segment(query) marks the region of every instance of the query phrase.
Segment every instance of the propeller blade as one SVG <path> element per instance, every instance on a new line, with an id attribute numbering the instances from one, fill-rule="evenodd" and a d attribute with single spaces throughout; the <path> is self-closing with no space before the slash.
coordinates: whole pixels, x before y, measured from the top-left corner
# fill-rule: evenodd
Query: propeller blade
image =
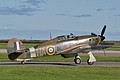
<path id="1" fill-rule="evenodd" d="M 96 36 L 98 35 L 94 33 L 93 33 L 90 34 Z"/>
<path id="2" fill-rule="evenodd" d="M 105 25 L 102 30 L 101 35 L 102 37 L 104 34 L 106 29 L 106 25 Z"/>

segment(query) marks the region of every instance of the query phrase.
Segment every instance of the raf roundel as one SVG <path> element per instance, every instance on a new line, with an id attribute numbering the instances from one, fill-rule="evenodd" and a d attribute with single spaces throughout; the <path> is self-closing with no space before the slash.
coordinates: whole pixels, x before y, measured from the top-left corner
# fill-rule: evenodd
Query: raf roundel
<path id="1" fill-rule="evenodd" d="M 54 55 L 56 50 L 55 51 L 55 46 L 51 45 L 46 47 L 46 51 L 47 55 L 52 56 L 50 55 Z"/>

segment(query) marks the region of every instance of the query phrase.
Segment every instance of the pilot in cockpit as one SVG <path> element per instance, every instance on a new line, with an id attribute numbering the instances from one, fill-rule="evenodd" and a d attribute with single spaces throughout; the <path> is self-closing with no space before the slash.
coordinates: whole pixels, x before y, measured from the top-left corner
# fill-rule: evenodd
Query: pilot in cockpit
<path id="1" fill-rule="evenodd" d="M 67 35 L 68 40 L 70 38 L 71 39 L 75 38 L 75 37 L 71 32 L 70 35 Z"/>

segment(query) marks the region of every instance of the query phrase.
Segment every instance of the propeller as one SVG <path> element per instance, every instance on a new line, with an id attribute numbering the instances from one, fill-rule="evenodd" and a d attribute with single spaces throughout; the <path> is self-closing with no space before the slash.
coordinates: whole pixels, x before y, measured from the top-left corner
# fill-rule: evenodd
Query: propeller
<path id="1" fill-rule="evenodd" d="M 106 28 L 106 26 L 105 24 L 102 30 L 100 35 L 94 34 L 96 33 L 91 33 L 91 35 L 96 36 L 100 36 L 101 37 L 101 41 L 103 41 L 105 38 L 105 36 L 103 36 L 105 32 Z M 106 56 L 105 50 L 103 49 L 104 56 Z"/>
<path id="2" fill-rule="evenodd" d="M 103 36 L 105 32 L 106 28 L 106 25 L 104 25 L 103 29 L 102 29 L 100 37 L 101 37 L 101 41 L 103 41 L 105 38 L 105 36 Z M 103 48 L 104 56 L 106 56 L 105 50 Z"/>
<path id="3" fill-rule="evenodd" d="M 105 24 L 101 32 L 101 35 L 98 35 L 94 33 L 91 33 L 91 35 L 96 36 L 100 36 L 101 37 L 101 41 L 102 41 L 106 38 L 102 35 L 104 35 L 106 29 L 106 25 Z"/>

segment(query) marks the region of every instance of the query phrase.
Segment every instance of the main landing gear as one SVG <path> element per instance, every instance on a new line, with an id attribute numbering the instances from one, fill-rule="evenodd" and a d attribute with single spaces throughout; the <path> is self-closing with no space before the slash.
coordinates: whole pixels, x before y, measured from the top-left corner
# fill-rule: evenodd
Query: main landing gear
<path id="1" fill-rule="evenodd" d="M 88 52 L 89 57 L 90 57 L 87 61 L 87 62 L 89 65 L 93 65 L 94 63 L 95 61 L 96 63 L 96 60 L 93 54 L 91 53 L 93 52 Z"/>
<path id="2" fill-rule="evenodd" d="M 94 63 L 95 61 L 96 63 L 96 60 L 93 54 L 91 53 L 93 52 L 91 52 L 86 53 L 90 56 L 89 57 L 87 61 L 88 65 L 93 65 Z M 81 63 L 81 59 L 79 55 L 76 55 L 74 61 L 76 64 L 80 64 Z"/>
<path id="3" fill-rule="evenodd" d="M 76 64 L 80 64 L 81 63 L 81 59 L 80 56 L 76 55 L 74 61 Z"/>

